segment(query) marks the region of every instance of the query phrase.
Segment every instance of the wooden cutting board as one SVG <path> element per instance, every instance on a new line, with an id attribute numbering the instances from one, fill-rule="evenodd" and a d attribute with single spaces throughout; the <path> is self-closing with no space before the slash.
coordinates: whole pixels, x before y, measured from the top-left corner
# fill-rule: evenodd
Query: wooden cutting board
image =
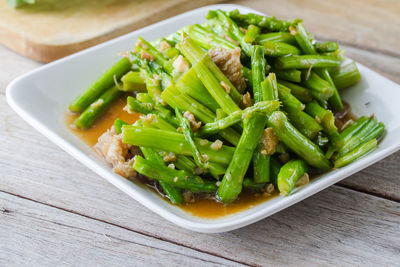
<path id="1" fill-rule="evenodd" d="M 110 0 L 40 0 L 34 5 L 14 10 L 7 5 L 4 0 L 0 0 L 0 43 L 21 54 L 38 61 L 49 62 L 83 49 L 113 38 L 150 24 L 178 14 L 191 9 L 214 3 L 221 2 L 221 0 Z"/>

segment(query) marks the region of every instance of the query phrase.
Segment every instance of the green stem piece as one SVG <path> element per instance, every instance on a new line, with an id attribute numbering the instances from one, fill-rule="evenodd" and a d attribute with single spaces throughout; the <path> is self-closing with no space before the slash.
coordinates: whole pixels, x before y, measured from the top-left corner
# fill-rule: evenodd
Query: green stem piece
<path id="1" fill-rule="evenodd" d="M 180 133 L 144 127 L 140 127 L 128 125 L 124 125 L 123 128 L 123 142 L 129 144 L 139 146 L 149 147 L 178 154 L 190 156 L 192 155 L 192 150 L 190 146 L 186 141 L 184 135 Z M 223 145 L 220 150 L 214 150 L 211 146 L 212 142 L 208 141 L 209 140 L 195 138 L 195 144 L 199 149 L 201 154 L 208 157 L 209 161 L 228 165 L 232 157 L 234 151 L 233 147 Z"/>
<path id="2" fill-rule="evenodd" d="M 189 144 L 192 151 L 192 154 L 195 161 L 198 166 L 207 169 L 208 167 L 207 161 L 204 161 L 202 156 L 194 141 L 194 135 L 191 129 L 190 124 L 190 123 L 187 118 L 182 115 L 181 111 L 177 108 L 175 108 L 175 113 L 178 120 L 182 129 L 182 132 L 185 138 L 187 143 Z"/>
<path id="3" fill-rule="evenodd" d="M 245 34 L 244 37 L 245 42 L 252 44 L 256 39 L 259 34 L 261 29 L 258 27 L 254 25 L 249 25 Z"/>
<path id="4" fill-rule="evenodd" d="M 265 122 L 265 113 L 255 112 L 251 114 L 250 118 L 246 118 L 244 124 L 244 129 L 238 145 L 236 148 L 231 161 L 229 165 L 219 188 L 217 192 L 217 196 L 219 200 L 225 203 L 231 203 L 237 198 L 241 191 L 243 179 L 251 160 L 254 151 L 261 137 Z"/>
<path id="5" fill-rule="evenodd" d="M 116 80 L 117 81 L 126 73 L 131 69 L 131 62 L 127 58 L 123 58 L 115 64 L 95 81 L 84 93 L 80 95 L 70 104 L 69 109 L 73 112 L 78 113 L 83 111 L 98 98 L 105 91 L 114 85 Z"/>
<path id="6" fill-rule="evenodd" d="M 372 140 L 360 145 L 345 155 L 337 159 L 336 160 L 334 166 L 336 168 L 340 168 L 345 166 L 349 164 L 363 156 L 377 147 L 377 143 L 378 144 L 376 139 L 372 139 Z"/>
<path id="7" fill-rule="evenodd" d="M 166 166 L 161 165 L 156 162 L 145 159 L 140 156 L 135 156 L 135 162 L 132 167 L 139 173 L 148 177 L 159 181 L 163 181 L 176 187 L 192 191 L 193 192 L 215 192 L 217 188 L 215 182 L 206 181 L 199 177 L 185 171 L 173 169 Z"/>
<path id="8" fill-rule="evenodd" d="M 276 111 L 271 114 L 268 121 L 268 125 L 274 129 L 280 141 L 281 141 L 294 152 L 306 161 L 310 165 L 316 168 L 324 170 L 328 170 L 330 168 L 330 164 L 323 153 L 320 148 L 303 135 L 291 124 L 289 122 L 283 112 Z"/>
<path id="9" fill-rule="evenodd" d="M 251 69 L 252 77 L 253 91 L 254 99 L 255 103 L 262 101 L 263 101 L 263 89 L 261 85 L 261 84 L 265 79 L 265 67 L 266 61 L 264 55 L 264 50 L 261 46 L 255 45 L 257 46 L 253 46 L 251 57 Z"/>
<path id="10" fill-rule="evenodd" d="M 295 186 L 296 182 L 308 171 L 307 164 L 302 160 L 290 160 L 290 161 L 283 165 L 280 170 L 278 175 L 277 182 L 277 187 L 281 194 L 286 196 L 289 195 Z"/>
<path id="11" fill-rule="evenodd" d="M 146 86 L 141 74 L 139 71 L 130 71 L 121 78 L 122 84 L 122 91 L 129 92 L 146 92 Z"/>
<path id="12" fill-rule="evenodd" d="M 121 97 L 123 93 L 119 90 L 117 86 L 113 86 L 104 92 L 98 99 L 85 109 L 85 111 L 75 120 L 74 124 L 77 128 L 85 130 L 89 128 L 94 122 L 97 118 L 101 116 L 112 103 L 112 102 Z"/>
<path id="13" fill-rule="evenodd" d="M 286 56 L 277 58 L 275 62 L 274 67 L 278 69 L 300 69 L 321 68 L 325 68 L 336 67 L 340 66 L 340 61 L 336 58 L 331 56 L 315 55 L 292 55 L 290 56 Z"/>

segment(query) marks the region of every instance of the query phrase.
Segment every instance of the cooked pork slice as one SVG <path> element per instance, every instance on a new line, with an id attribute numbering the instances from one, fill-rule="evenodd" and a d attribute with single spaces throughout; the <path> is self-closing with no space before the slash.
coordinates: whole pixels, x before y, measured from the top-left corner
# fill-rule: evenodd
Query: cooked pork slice
<path id="1" fill-rule="evenodd" d="M 263 150 L 262 148 L 261 153 L 265 155 L 267 154 L 271 155 L 275 153 L 276 151 L 276 147 L 279 141 L 273 129 L 269 127 L 270 128 L 266 128 L 263 132 L 261 140 L 263 145 Z"/>
<path id="2" fill-rule="evenodd" d="M 165 41 L 161 41 L 160 44 L 160 49 L 161 51 L 165 51 L 169 48 L 171 47 L 169 43 Z"/>
<path id="3" fill-rule="evenodd" d="M 197 132 L 197 131 L 201 126 L 201 121 L 198 122 L 194 116 L 193 114 L 188 111 L 187 111 L 185 112 L 184 112 L 183 116 L 187 118 L 190 124 L 190 126 L 193 132 Z"/>
<path id="4" fill-rule="evenodd" d="M 189 64 L 184 58 L 182 55 L 180 55 L 174 60 L 173 65 L 174 69 L 178 72 L 182 73 L 187 71 L 188 69 L 189 71 Z"/>
<path id="5" fill-rule="evenodd" d="M 248 107 L 253 106 L 254 103 L 249 92 L 248 92 L 244 94 L 243 97 L 243 106 L 247 108 Z"/>
<path id="6" fill-rule="evenodd" d="M 227 50 L 219 47 L 220 48 L 213 48 L 208 50 L 208 53 L 214 62 L 235 87 L 242 93 L 246 87 L 246 83 L 242 71 L 242 65 L 240 61 L 240 55 L 241 51 L 239 47 L 235 49 L 231 50 Z"/>
<path id="7" fill-rule="evenodd" d="M 142 50 L 140 54 L 142 59 L 146 59 L 150 61 L 154 61 L 155 59 L 153 55 L 143 50 Z"/>
<path id="8" fill-rule="evenodd" d="M 126 178 L 131 178 L 136 177 L 136 172 L 132 167 L 132 166 L 134 162 L 134 158 L 132 158 L 124 162 L 118 162 L 118 164 L 114 166 L 113 167 L 113 172 Z"/>
<path id="9" fill-rule="evenodd" d="M 112 165 L 114 172 L 126 178 L 131 178 L 136 176 L 136 171 L 131 167 L 134 162 L 133 156 L 140 153 L 138 148 L 124 143 L 122 141 L 122 135 L 116 133 L 114 127 L 112 127 L 100 136 L 97 142 L 94 147 L 97 152 L 109 163 Z"/>

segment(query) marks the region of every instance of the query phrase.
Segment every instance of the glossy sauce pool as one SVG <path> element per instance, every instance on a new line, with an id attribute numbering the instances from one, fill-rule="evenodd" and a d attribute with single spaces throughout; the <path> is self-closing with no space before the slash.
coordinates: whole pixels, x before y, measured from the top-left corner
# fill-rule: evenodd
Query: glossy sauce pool
<path id="1" fill-rule="evenodd" d="M 66 122 L 69 128 L 72 132 L 91 147 L 96 144 L 99 137 L 108 129 L 113 125 L 115 119 L 119 118 L 124 121 L 132 124 L 139 118 L 139 114 L 130 114 L 122 110 L 126 104 L 126 100 L 124 96 L 112 104 L 112 106 L 98 119 L 96 121 L 93 126 L 86 130 L 80 130 L 74 127 L 73 122 L 80 115 L 67 111 L 66 118 Z"/>
<path id="2" fill-rule="evenodd" d="M 264 193 L 256 193 L 248 191 L 243 191 L 235 202 L 229 205 L 225 205 L 214 200 L 216 199 L 199 197 L 194 203 L 186 203 L 181 205 L 180 208 L 193 215 L 204 218 L 215 218 L 225 216 L 231 214 L 253 207 L 278 195 L 277 192 L 271 195 Z M 90 146 L 93 147 L 97 140 L 101 135 L 103 133 L 112 126 L 116 118 L 119 118 L 131 124 L 132 124 L 138 119 L 139 115 L 137 114 L 129 114 L 122 109 L 126 104 L 126 97 L 122 97 L 111 106 L 95 123 L 92 127 L 87 130 L 79 130 L 72 125 L 74 121 L 79 115 L 69 112 L 66 113 L 66 122 L 69 128 L 72 132 Z M 151 187 L 154 192 L 158 194 L 155 189 Z"/>

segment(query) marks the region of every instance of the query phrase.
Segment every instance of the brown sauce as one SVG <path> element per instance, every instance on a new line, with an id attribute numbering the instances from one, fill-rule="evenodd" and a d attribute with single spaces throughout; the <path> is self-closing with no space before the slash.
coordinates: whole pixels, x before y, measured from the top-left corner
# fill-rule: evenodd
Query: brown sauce
<path id="1" fill-rule="evenodd" d="M 343 129 L 343 125 L 344 127 L 346 123 L 351 120 L 354 121 L 358 120 L 358 117 L 352 113 L 351 107 L 350 104 L 344 101 L 343 102 L 343 110 L 335 113 L 335 124 L 339 131 L 340 133 Z"/>
<path id="2" fill-rule="evenodd" d="M 204 218 L 217 218 L 231 214 L 253 207 L 278 195 L 277 193 L 271 195 L 260 193 L 256 193 L 249 191 L 243 191 L 238 198 L 233 204 L 227 205 L 220 203 L 213 198 L 201 197 L 196 198 L 195 202 L 191 202 L 183 204 L 179 207 L 192 215 Z M 87 130 L 81 130 L 74 127 L 73 122 L 79 115 L 73 113 L 68 111 L 66 114 L 66 123 L 73 133 L 87 144 L 92 147 L 96 144 L 99 137 L 108 129 L 112 126 L 116 118 L 119 118 L 131 124 L 132 124 L 139 118 L 139 114 L 130 114 L 123 110 L 123 108 L 126 104 L 126 97 L 123 97 L 115 102 L 95 123 L 92 127 Z M 149 184 L 149 188 L 159 195 L 159 194 L 153 185 Z"/>
<path id="3" fill-rule="evenodd" d="M 218 202 L 213 198 L 199 198 L 193 203 L 186 203 L 181 206 L 181 210 L 182 209 L 193 215 L 204 218 L 216 218 L 239 212 L 253 207 L 275 197 L 279 194 L 276 190 L 272 195 L 265 193 L 257 193 L 249 191 L 242 191 L 238 199 L 237 198 L 233 204 L 226 205 Z"/>
<path id="4" fill-rule="evenodd" d="M 123 110 L 123 109 L 126 104 L 126 98 L 122 97 L 112 104 L 112 106 L 95 122 L 93 126 L 86 130 L 81 130 L 74 127 L 73 123 L 79 115 L 71 112 L 67 111 L 66 118 L 66 122 L 72 132 L 87 144 L 91 147 L 96 144 L 99 137 L 108 129 L 113 125 L 115 119 L 119 118 L 124 121 L 132 124 L 139 118 L 139 114 L 130 114 Z"/>

